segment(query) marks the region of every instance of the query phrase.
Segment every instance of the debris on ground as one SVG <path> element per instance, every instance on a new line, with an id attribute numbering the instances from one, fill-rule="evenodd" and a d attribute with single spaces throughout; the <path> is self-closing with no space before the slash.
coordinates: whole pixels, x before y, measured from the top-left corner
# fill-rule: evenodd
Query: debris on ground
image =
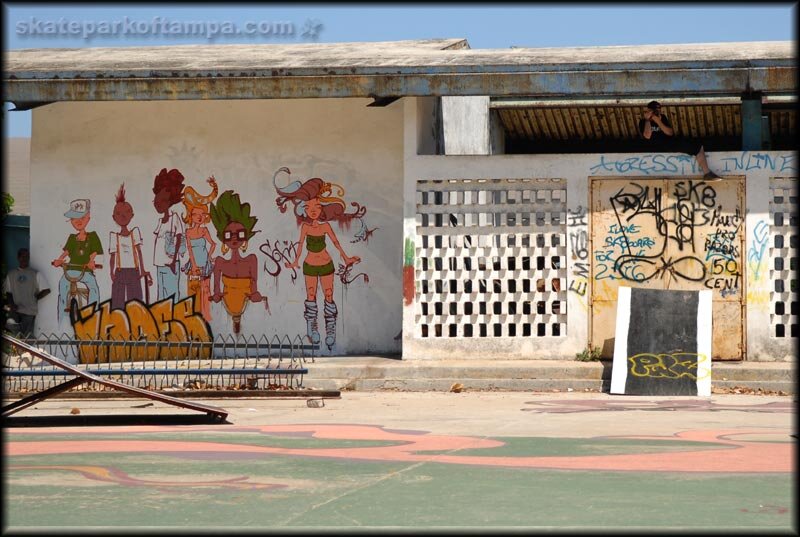
<path id="1" fill-rule="evenodd" d="M 464 388 L 463 384 L 459 383 L 454 383 L 450 388 L 450 392 L 456 393 L 460 393 Z"/>
<path id="2" fill-rule="evenodd" d="M 321 408 L 325 406 L 324 401 L 324 399 L 309 399 L 306 401 L 307 407 L 312 408 Z"/>
<path id="3" fill-rule="evenodd" d="M 70 414 L 75 415 L 80 414 L 80 409 L 76 407 L 73 407 L 70 412 Z"/>
<path id="4" fill-rule="evenodd" d="M 723 387 L 712 386 L 711 391 L 712 394 L 743 394 L 750 395 L 787 396 L 791 394 L 783 390 L 771 390 L 759 388 L 751 388 L 743 386 Z"/>

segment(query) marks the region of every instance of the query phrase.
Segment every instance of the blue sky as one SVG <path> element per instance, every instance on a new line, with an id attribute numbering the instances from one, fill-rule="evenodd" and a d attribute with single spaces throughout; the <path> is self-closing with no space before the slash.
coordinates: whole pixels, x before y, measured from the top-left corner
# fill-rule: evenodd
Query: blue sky
<path id="1" fill-rule="evenodd" d="M 574 5 L 533 3 L 504 5 L 458 4 L 355 4 L 351 5 L 227 4 L 222 8 L 207 4 L 162 5 L 158 4 L 52 4 L 3 3 L 5 49 L 98 47 L 243 43 L 282 44 L 308 42 L 381 41 L 435 38 L 466 38 L 473 49 L 523 47 L 558 47 L 791 40 L 796 38 L 797 3 L 724 4 L 656 4 L 655 8 L 642 4 L 598 4 Z M 202 21 L 208 23 L 208 33 L 214 33 L 214 23 L 219 33 L 210 39 L 205 35 L 138 35 L 134 24 L 151 24 L 159 16 L 162 29 L 175 22 Z M 6 136 L 30 136 L 30 112 L 4 113 Z M 251 35 L 222 35 L 223 29 L 242 28 L 262 28 Z M 294 27 L 294 35 L 276 35 L 277 23 L 288 23 Z M 102 35 L 101 24 L 111 25 L 115 20 L 119 23 L 116 35 Z M 48 22 L 64 31 L 59 35 L 46 34 Z M 89 39 L 82 36 L 95 31 Z M 127 23 L 127 34 L 122 34 Z"/>

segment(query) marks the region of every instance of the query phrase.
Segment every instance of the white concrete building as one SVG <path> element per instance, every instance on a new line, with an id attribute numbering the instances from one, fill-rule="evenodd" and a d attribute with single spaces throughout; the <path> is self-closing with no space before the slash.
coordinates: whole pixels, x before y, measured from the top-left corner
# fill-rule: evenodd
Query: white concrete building
<path id="1" fill-rule="evenodd" d="M 79 337 L 188 337 L 237 332 L 242 337 L 278 334 L 308 334 L 327 355 L 398 354 L 404 359 L 436 359 L 444 356 L 569 359 L 591 344 L 612 353 L 616 291 L 619 286 L 713 291 L 715 360 L 792 361 L 797 329 L 797 159 L 790 141 L 796 133 L 794 48 L 790 42 L 772 43 L 488 51 L 471 50 L 463 39 L 397 43 L 174 47 L 8 51 L 5 92 L 20 109 L 33 108 L 31 159 L 31 257 L 55 261 L 69 245 L 67 258 L 84 259 L 93 248 L 68 216 L 73 200 L 90 200 L 90 219 L 85 231 L 96 233 L 103 250 L 94 257 L 98 302 L 92 307 L 69 281 L 41 302 L 38 326 L 41 333 L 74 333 Z M 161 170 L 181 172 L 184 200 L 189 186 L 201 196 L 210 195 L 212 175 L 218 188 L 206 208 L 215 217 L 196 226 L 184 220 L 182 238 L 196 241 L 176 259 L 183 268 L 175 295 L 164 295 L 138 276 L 158 274 L 155 231 L 164 212 L 154 205 Z M 635 130 L 643 108 L 657 98 L 681 137 L 703 140 L 710 167 L 725 179 L 709 183 L 693 156 L 643 147 Z M 216 255 L 222 259 L 201 300 L 189 301 L 192 270 Z M 343 210 L 346 217 L 298 224 L 311 198 Z M 111 265 L 138 271 L 121 309 L 111 306 L 112 294 L 125 292 L 111 277 Z M 142 264 L 115 242 L 122 227 L 139 229 Z M 257 221 L 222 210 L 224 192 L 231 191 Z M 225 254 L 231 222 L 242 223 L 245 247 Z M 134 215 L 124 227 L 115 218 L 121 184 Z M 329 189 L 294 198 L 293 181 Z M 178 202 L 166 210 L 190 216 L 193 206 Z M 48 280 L 59 281 L 65 267 L 46 266 Z M 84 309 L 67 312 L 72 296 Z M 86 252 L 67 241 L 74 234 Z M 290 267 L 301 247 L 298 267 Z"/>

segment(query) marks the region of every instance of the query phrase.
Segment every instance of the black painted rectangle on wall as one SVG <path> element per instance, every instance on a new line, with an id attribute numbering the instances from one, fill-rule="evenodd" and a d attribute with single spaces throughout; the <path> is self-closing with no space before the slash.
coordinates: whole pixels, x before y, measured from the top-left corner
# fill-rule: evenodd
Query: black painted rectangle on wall
<path id="1" fill-rule="evenodd" d="M 697 395 L 698 337 L 697 333 L 699 292 L 632 288 L 630 298 L 630 314 L 627 341 L 627 373 L 625 383 L 625 393 L 636 395 Z"/>
<path id="2" fill-rule="evenodd" d="M 712 294 L 710 290 L 682 291 L 647 289 L 635 289 L 620 285 L 618 292 L 615 345 L 610 394 L 711 396 L 712 317 Z"/>

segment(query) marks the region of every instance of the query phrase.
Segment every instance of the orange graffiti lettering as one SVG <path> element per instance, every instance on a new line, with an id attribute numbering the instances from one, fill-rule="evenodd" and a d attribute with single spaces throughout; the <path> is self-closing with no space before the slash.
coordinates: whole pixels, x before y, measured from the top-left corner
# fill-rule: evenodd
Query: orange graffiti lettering
<path id="1" fill-rule="evenodd" d="M 110 300 L 97 306 L 93 304 L 78 311 L 73 322 L 76 339 L 94 341 L 145 341 L 178 343 L 189 342 L 212 342 L 210 327 L 200 312 L 195 311 L 193 295 L 174 304 L 170 298 L 148 305 L 136 300 L 127 303 L 124 309 L 111 310 Z M 187 347 L 176 345 L 137 345 L 103 346 L 89 344 L 80 346 L 80 363 L 101 363 L 137 360 L 166 360 L 184 358 L 209 358 L 211 354 L 210 348 Z"/>

